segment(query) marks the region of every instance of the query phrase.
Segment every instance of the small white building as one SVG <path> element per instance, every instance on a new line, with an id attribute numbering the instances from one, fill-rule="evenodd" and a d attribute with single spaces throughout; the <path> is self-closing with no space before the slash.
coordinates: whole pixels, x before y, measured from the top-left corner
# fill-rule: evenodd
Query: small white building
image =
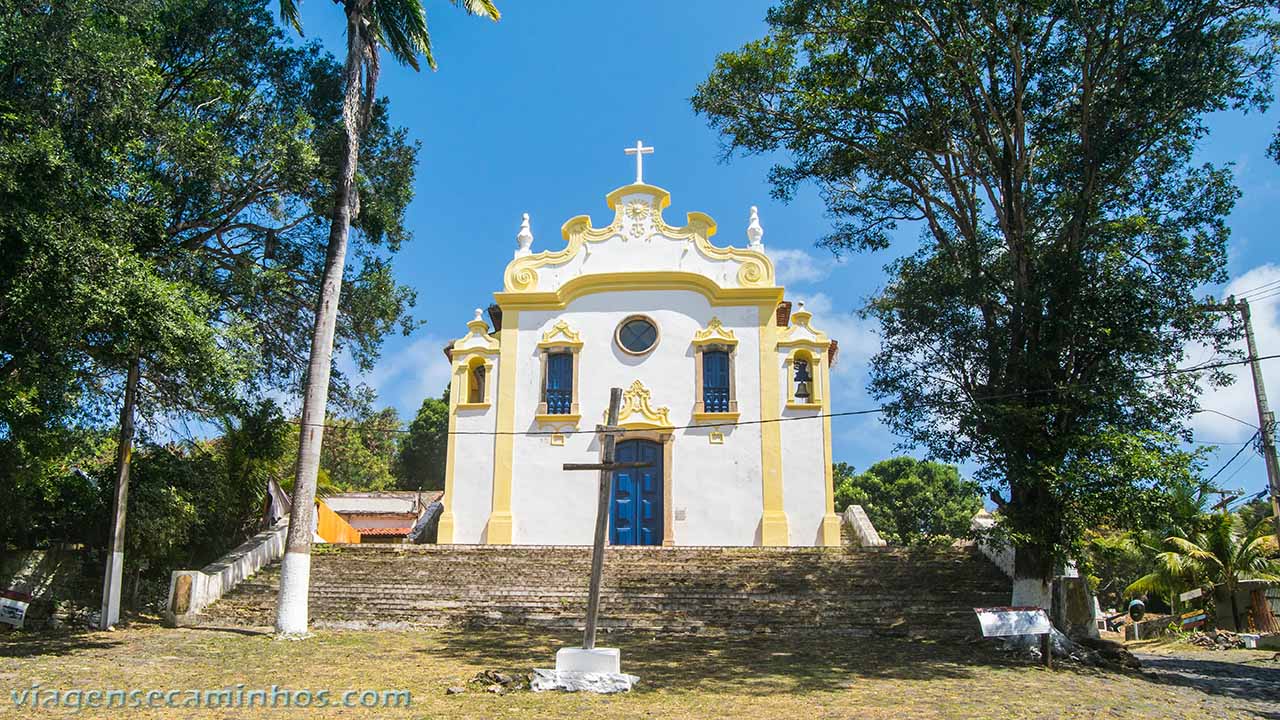
<path id="1" fill-rule="evenodd" d="M 625 389 L 619 424 L 630 431 L 617 444 L 617 460 L 651 462 L 650 468 L 615 473 L 609 537 L 612 544 L 675 545 L 839 545 L 839 521 L 833 510 L 829 375 L 836 348 L 802 307 L 791 313 L 762 242 L 763 231 L 752 207 L 744 247 L 721 247 L 710 242 L 717 228 L 710 216 L 691 211 L 682 226 L 670 226 L 662 215 L 671 198 L 665 190 L 642 182 L 637 162 L 637 181 L 605 196 L 613 220 L 599 228 L 584 214 L 563 224 L 564 248 L 533 253 L 527 214 L 519 232 L 514 259 L 506 266 L 492 331 L 478 309 L 467 334 L 449 348 L 453 371 L 444 510 L 439 527 L 440 543 L 591 544 L 595 520 L 597 473 L 562 470 L 563 464 L 600 462 L 600 441 L 593 431 L 604 421 L 611 386 Z"/>

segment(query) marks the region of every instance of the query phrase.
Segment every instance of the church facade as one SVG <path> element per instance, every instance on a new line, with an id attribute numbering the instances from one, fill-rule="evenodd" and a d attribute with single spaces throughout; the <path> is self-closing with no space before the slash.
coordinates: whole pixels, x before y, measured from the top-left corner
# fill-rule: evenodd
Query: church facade
<path id="1" fill-rule="evenodd" d="M 604 227 L 594 227 L 589 216 L 573 217 L 562 226 L 565 247 L 534 253 L 527 214 L 490 315 L 494 328 L 477 311 L 465 335 L 447 349 L 452 365 L 446 490 L 439 530 L 440 543 L 537 544 L 591 544 L 595 522 L 599 473 L 563 470 L 564 463 L 600 463 L 601 443 L 594 430 L 604 422 L 612 386 L 625 389 L 618 424 L 628 431 L 617 442 L 617 461 L 649 463 L 647 468 L 615 471 L 610 508 L 609 543 L 632 545 L 839 545 L 839 521 L 833 510 L 829 377 L 835 346 L 802 307 L 791 313 L 762 242 L 763 231 L 752 207 L 745 248 L 713 245 L 717 224 L 707 215 L 692 211 L 678 227 L 663 218 L 671 197 L 664 189 L 643 183 L 638 166 L 637 181 L 605 196 L 614 219 Z"/>

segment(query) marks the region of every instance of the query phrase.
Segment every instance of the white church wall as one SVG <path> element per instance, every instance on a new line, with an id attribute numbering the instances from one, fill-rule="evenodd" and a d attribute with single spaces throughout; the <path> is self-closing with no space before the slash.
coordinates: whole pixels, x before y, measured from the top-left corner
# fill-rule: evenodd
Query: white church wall
<path id="1" fill-rule="evenodd" d="M 799 546 L 821 545 L 821 522 L 826 512 L 825 437 L 821 409 L 798 409 L 786 407 L 789 385 L 795 380 L 789 373 L 786 362 L 791 353 L 791 348 L 780 348 L 776 356 L 780 392 L 779 404 L 780 416 L 784 418 L 813 418 L 786 420 L 780 423 L 782 452 L 783 504 L 788 517 L 789 544 Z M 821 388 L 820 392 L 827 393 L 827 388 Z M 821 377 L 820 373 L 814 373 L 816 379 Z"/>
<path id="2" fill-rule="evenodd" d="M 610 387 L 628 388 L 637 379 L 650 390 L 652 407 L 669 407 L 672 425 L 691 425 L 696 383 L 692 337 L 716 316 L 738 339 L 735 361 L 737 400 L 741 419 L 759 418 L 759 337 L 757 307 L 711 306 L 705 297 L 694 291 L 624 291 L 583 296 L 558 311 L 524 311 L 520 312 L 517 356 L 520 362 L 515 395 L 515 430 L 524 431 L 546 430 L 533 418 L 541 395 L 541 365 L 537 345 L 543 333 L 564 319 L 584 342 L 579 359 L 580 430 L 590 430 L 603 421 Z M 672 515 L 686 518 L 673 523 L 675 544 L 755 544 L 762 507 L 759 426 L 723 428 L 724 444 L 711 445 L 708 429 L 675 430 L 672 451 Z M 590 433 L 565 436 L 564 446 L 554 446 L 547 436 L 517 436 L 514 442 L 512 500 L 515 543 L 589 544 L 594 523 L 597 476 L 590 472 L 564 472 L 563 462 L 598 462 L 598 440 Z M 633 314 L 645 314 L 657 324 L 660 333 L 657 347 L 643 358 L 627 355 L 612 340 L 618 324 Z"/>
<path id="3" fill-rule="evenodd" d="M 826 512 L 825 469 L 825 452 L 822 420 L 814 418 L 783 421 L 781 427 L 783 490 L 783 504 L 788 517 L 788 526 L 791 545 L 802 546 L 821 545 L 821 523 Z M 783 418 L 819 416 L 821 411 L 785 409 L 782 414 Z"/>
<path id="4" fill-rule="evenodd" d="M 723 445 L 711 445 L 707 438 L 708 430 L 684 431 L 675 439 L 673 489 L 674 540 L 676 545 L 759 545 L 759 526 L 763 508 L 760 434 L 758 425 L 721 429 L 725 437 Z M 677 519 L 682 509 L 686 520 Z"/>
<path id="5" fill-rule="evenodd" d="M 452 500 L 454 515 L 454 544 L 475 544 L 484 542 L 484 534 L 492 506 L 494 436 L 458 434 L 453 439 L 455 456 L 453 464 L 455 475 L 452 490 Z M 485 409 L 458 409 L 454 429 L 459 432 L 491 432 L 495 429 L 496 411 L 494 404 Z M 497 381 L 496 372 L 493 381 Z"/>

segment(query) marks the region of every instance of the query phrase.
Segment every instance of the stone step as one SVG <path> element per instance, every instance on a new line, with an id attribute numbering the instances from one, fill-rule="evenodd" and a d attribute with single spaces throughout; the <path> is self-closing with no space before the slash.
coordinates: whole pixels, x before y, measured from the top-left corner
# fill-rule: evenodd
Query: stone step
<path id="1" fill-rule="evenodd" d="M 972 607 L 1008 603 L 1009 580 L 971 548 L 884 549 L 869 553 L 816 548 L 679 548 L 609 548 L 606 553 L 600 627 L 669 633 L 820 632 L 846 635 L 965 636 L 977 633 Z M 318 546 L 313 555 L 309 607 L 313 622 L 320 626 L 354 622 L 374 626 L 391 623 L 428 627 L 457 626 L 530 626 L 557 629 L 581 628 L 585 611 L 590 548 L 557 546 L 411 546 L 371 545 Z M 251 625 L 272 624 L 279 581 L 278 564 L 262 570 L 205 611 L 210 620 Z"/>

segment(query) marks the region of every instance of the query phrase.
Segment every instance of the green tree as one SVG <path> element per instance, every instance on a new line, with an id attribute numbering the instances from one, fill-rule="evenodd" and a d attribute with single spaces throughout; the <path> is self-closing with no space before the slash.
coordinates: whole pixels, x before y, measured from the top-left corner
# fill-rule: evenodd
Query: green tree
<path id="1" fill-rule="evenodd" d="M 956 466 L 902 456 L 874 463 L 865 473 L 855 474 L 852 467 L 844 463 L 837 463 L 834 468 L 836 509 L 841 512 L 851 504 L 861 505 L 871 521 L 885 540 L 893 544 L 910 545 L 948 542 L 968 534 L 972 517 L 982 508 L 978 484 L 962 479 Z"/>
<path id="2" fill-rule="evenodd" d="M 420 54 L 433 70 L 435 66 L 422 0 L 341 0 L 346 22 L 347 51 L 342 78 L 344 92 L 342 115 L 345 131 L 335 179 L 322 283 L 315 315 L 304 393 L 298 460 L 285 558 L 283 562 L 276 622 L 277 633 L 293 635 L 306 634 L 308 623 L 306 605 L 314 498 L 324 429 L 336 325 L 351 221 L 361 213 L 356 177 L 360 159 L 360 141 L 373 109 L 383 47 L 399 62 L 417 69 Z M 453 0 L 470 14 L 497 20 L 500 13 L 490 0 Z M 298 0 L 280 0 L 281 15 L 301 32 Z"/>
<path id="3" fill-rule="evenodd" d="M 440 398 L 425 398 L 407 433 L 401 437 L 395 471 L 398 487 L 408 490 L 443 490 L 447 457 L 449 417 L 449 390 L 448 387 Z"/>
<path id="4" fill-rule="evenodd" d="M 135 354 L 142 357 L 139 408 L 154 425 L 182 414 L 214 419 L 264 386 L 295 390 L 306 368 L 305 342 L 324 264 L 322 217 L 327 215 L 342 135 L 340 66 L 315 47 L 289 48 L 262 0 L 143 0 L 122 10 L 86 0 L 48 5 L 0 1 L 0 84 L 0 252 L 8 261 L 0 269 L 0 445 L 18 470 L 0 477 L 0 491 L 32 501 L 84 483 L 58 466 L 79 441 L 65 426 L 94 428 L 115 421 L 124 370 Z M 345 288 L 338 339 L 362 369 L 371 366 L 382 338 L 397 322 L 407 328 L 412 294 L 391 279 L 389 257 L 406 235 L 401 220 L 409 198 L 416 148 L 388 124 L 385 101 L 371 108 L 361 186 L 365 210 L 357 224 L 361 262 Z M 43 542 L 16 514 L 10 536 Z"/>
<path id="5" fill-rule="evenodd" d="M 1266 522 L 1256 522 L 1250 525 L 1245 518 L 1233 513 L 1216 513 L 1209 517 L 1207 529 L 1188 537 L 1173 535 L 1165 539 L 1166 551 L 1157 556 L 1154 570 L 1128 587 L 1129 594 L 1156 591 L 1173 596 L 1189 588 L 1209 584 L 1221 589 L 1217 596 L 1229 598 L 1234 626 L 1241 616 L 1237 600 L 1238 583 L 1248 580 L 1280 581 L 1280 565 L 1275 538 Z"/>
<path id="6" fill-rule="evenodd" d="M 1270 98 L 1275 49 L 1269 3 L 1186 0 L 937 3 L 918 0 L 786 0 L 768 13 L 769 36 L 722 56 L 691 102 L 725 136 L 728 152 L 786 153 L 770 175 L 776 195 L 788 199 L 802 183 L 814 182 L 838 224 L 822 243 L 838 252 L 886 248 L 899 222 L 921 229 L 917 250 L 891 263 L 886 285 L 865 311 L 881 323 L 882 348 L 872 361 L 871 391 L 886 402 L 887 425 L 944 461 L 971 460 L 1004 521 L 996 527 L 1017 546 L 1018 600 L 1047 603 L 1047 579 L 1067 556 L 1078 556 L 1085 527 L 1124 526 L 1137 501 L 1166 478 L 1149 471 L 1186 472 L 1150 456 L 1174 452 L 1197 399 L 1196 376 L 1170 373 L 1191 341 L 1222 349 L 1231 329 L 1215 329 L 1201 288 L 1224 279 L 1228 214 L 1238 194 L 1228 170 L 1191 162 L 1208 112 L 1264 106 Z"/>
<path id="7" fill-rule="evenodd" d="M 0 119 L 0 249 L 9 262 L 0 270 L 0 425 L 22 430 L 116 420 L 113 406 L 124 367 L 135 353 L 143 355 L 142 409 L 154 417 L 185 409 L 206 417 L 229 410 L 223 398 L 265 387 L 296 391 L 306 368 L 305 346 L 324 268 L 326 225 L 343 138 L 341 66 L 315 46 L 289 48 L 262 0 L 142 0 L 122 11 L 87 0 L 71 0 L 50 5 L 0 1 L 3 94 Z M 363 140 L 366 149 L 360 184 L 363 212 L 355 223 L 360 261 L 346 283 L 336 340 L 364 370 L 375 361 L 381 338 L 397 324 L 408 330 L 412 293 L 391 278 L 389 259 L 407 236 L 401 219 L 410 196 L 416 147 L 388 123 L 385 101 L 372 104 Z"/>
<path id="8" fill-rule="evenodd" d="M 344 491 L 391 489 L 396 483 L 391 471 L 397 455 L 397 442 L 400 426 L 398 415 L 392 407 L 356 417 L 331 417 L 327 423 L 326 439 L 321 454 L 321 468 L 325 470 L 333 486 Z"/>

